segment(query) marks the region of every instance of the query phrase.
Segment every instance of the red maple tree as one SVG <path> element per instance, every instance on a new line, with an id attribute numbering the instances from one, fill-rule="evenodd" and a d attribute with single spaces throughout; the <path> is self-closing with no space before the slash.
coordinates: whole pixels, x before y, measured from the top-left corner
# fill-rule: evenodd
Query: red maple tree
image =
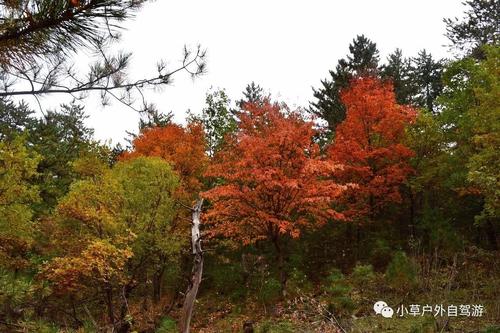
<path id="1" fill-rule="evenodd" d="M 181 189 L 184 194 L 197 195 L 202 187 L 201 180 L 208 161 L 205 151 L 205 144 L 203 128 L 199 123 L 191 123 L 186 127 L 171 123 L 165 126 L 147 128 L 138 135 L 133 141 L 133 151 L 122 154 L 121 159 L 131 159 L 140 156 L 149 156 L 160 157 L 169 162 L 180 177 L 181 181 Z"/>
<path id="2" fill-rule="evenodd" d="M 341 93 L 342 100 L 347 109 L 346 118 L 336 129 L 335 141 L 328 151 L 330 158 L 335 162 L 345 166 L 338 174 L 340 180 L 344 182 L 352 182 L 358 184 L 357 188 L 346 192 L 345 201 L 348 208 L 345 213 L 349 218 L 374 217 L 387 203 L 401 202 L 400 187 L 412 170 L 408 162 L 413 152 L 402 143 L 406 126 L 415 120 L 416 112 L 410 107 L 397 104 L 392 86 L 389 82 L 384 82 L 372 77 L 362 77 L 352 81 L 350 87 Z"/>
<path id="3" fill-rule="evenodd" d="M 271 242 L 276 249 L 282 289 L 286 283 L 286 275 L 284 271 L 285 247 L 283 238 L 298 238 L 302 230 L 319 226 L 329 219 L 342 219 L 343 215 L 332 209 L 332 201 L 342 193 L 346 186 L 340 186 L 334 182 L 332 176 L 339 167 L 330 160 L 322 158 L 319 147 L 312 139 L 316 133 L 311 122 L 304 121 L 298 113 L 289 112 L 285 114 L 280 107 L 267 102 L 262 105 L 247 104 L 245 112 L 241 114 L 238 132 L 227 145 L 216 157 L 214 162 L 208 169 L 206 176 L 219 178 L 219 185 L 203 194 L 210 201 L 213 207 L 204 216 L 211 228 L 207 232 L 211 235 L 221 235 L 248 244 L 263 240 Z"/>

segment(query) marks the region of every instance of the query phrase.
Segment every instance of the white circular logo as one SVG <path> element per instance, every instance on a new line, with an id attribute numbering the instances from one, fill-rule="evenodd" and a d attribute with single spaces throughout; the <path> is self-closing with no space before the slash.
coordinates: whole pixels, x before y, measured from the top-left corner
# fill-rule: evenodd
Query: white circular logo
<path id="1" fill-rule="evenodd" d="M 378 301 L 374 304 L 373 308 L 376 314 L 381 314 L 382 309 L 388 306 L 386 302 L 382 301 Z"/>
<path id="2" fill-rule="evenodd" d="M 392 317 L 394 313 L 393 309 L 390 307 L 387 306 L 382 309 L 381 313 L 384 318 L 392 318 Z"/>
<path id="3" fill-rule="evenodd" d="M 375 312 L 377 315 L 380 314 L 385 318 L 392 318 L 394 313 L 394 310 L 390 307 L 389 307 L 387 303 L 383 301 L 378 301 L 374 304 L 373 308 Z"/>

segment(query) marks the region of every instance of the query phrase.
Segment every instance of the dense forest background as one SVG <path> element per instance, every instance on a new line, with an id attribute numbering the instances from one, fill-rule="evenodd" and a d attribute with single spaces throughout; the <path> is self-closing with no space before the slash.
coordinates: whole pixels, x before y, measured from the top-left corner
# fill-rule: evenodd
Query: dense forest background
<path id="1" fill-rule="evenodd" d="M 464 18 L 446 20 L 446 35 L 450 41 L 450 59 L 435 59 L 426 49 L 409 58 L 399 48 L 382 60 L 375 42 L 361 34 L 346 47 L 347 54 L 312 93 L 308 109 L 293 110 L 270 95 L 263 86 L 251 81 L 240 96 L 228 96 L 222 87 L 207 92 L 205 108 L 189 114 L 184 125 L 173 123 L 172 114 L 162 113 L 144 99 L 142 89 L 169 85 L 172 76 L 184 71 L 195 77 L 205 72 L 204 49 L 185 50 L 181 67 L 170 71 L 160 62 L 157 75 L 130 82 L 127 77 L 130 54 L 109 55 L 108 50 L 120 22 L 127 19 L 144 1 L 97 0 L 53 1 L 1 1 L 0 42 L 0 285 L 0 332 L 176 332 L 183 326 L 186 289 L 191 288 L 193 260 L 191 237 L 193 205 L 202 198 L 201 214 L 203 274 L 190 327 L 193 332 L 500 332 L 499 200 L 500 102 L 499 40 L 500 4 L 494 0 L 473 0 L 464 2 Z M 139 135 L 128 134 L 128 147 L 98 142 L 86 124 L 85 98 L 92 92 L 99 93 L 105 105 L 110 98 L 140 113 Z M 41 116 L 20 98 L 70 93 L 75 100 L 55 110 L 42 110 Z M 75 70 L 68 55 L 82 48 L 93 48 L 101 58 L 84 73 Z M 392 319 L 374 313 L 373 304 L 383 300 L 395 310 Z M 449 306 L 458 306 L 457 315 L 450 315 Z M 440 304 L 448 311 L 444 315 L 437 310 Z"/>

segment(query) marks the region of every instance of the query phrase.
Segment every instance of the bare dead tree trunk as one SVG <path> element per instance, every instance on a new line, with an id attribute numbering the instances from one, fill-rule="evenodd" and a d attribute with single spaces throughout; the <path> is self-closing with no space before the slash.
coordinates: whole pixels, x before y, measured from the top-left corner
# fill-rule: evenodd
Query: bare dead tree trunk
<path id="1" fill-rule="evenodd" d="M 203 267 L 203 253 L 201 247 L 200 220 L 202 204 L 203 204 L 203 199 L 199 199 L 196 203 L 192 210 L 192 253 L 194 256 L 194 260 L 191 279 L 185 298 L 182 310 L 182 313 L 180 325 L 182 333 L 190 333 L 190 323 L 192 316 L 194 305 L 202 277 Z"/>

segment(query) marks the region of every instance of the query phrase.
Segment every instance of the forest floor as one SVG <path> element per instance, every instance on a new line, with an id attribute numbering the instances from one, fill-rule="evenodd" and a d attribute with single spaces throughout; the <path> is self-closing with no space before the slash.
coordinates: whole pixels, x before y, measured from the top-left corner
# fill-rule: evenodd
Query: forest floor
<path id="1" fill-rule="evenodd" d="M 286 287 L 286 294 L 282 295 L 280 285 L 273 277 L 272 265 L 260 265 L 271 271 L 260 275 L 257 271 L 242 277 L 239 262 L 212 258 L 208 263 L 196 302 L 191 327 L 193 333 L 245 332 L 243 328 L 245 324 L 251 324 L 254 333 L 316 333 L 376 333 L 380 332 L 411 333 L 500 333 L 500 251 L 485 251 L 475 247 L 468 247 L 465 251 L 446 257 L 414 256 L 396 255 L 386 269 L 374 269 L 371 265 L 359 264 L 342 272 L 335 267 L 323 274 L 316 270 L 313 274 L 305 274 L 291 269 Z M 156 333 L 175 333 L 181 303 L 169 315 Z M 386 302 L 385 306 L 392 307 L 392 317 L 388 318 L 374 312 L 374 304 L 379 301 Z"/>
<path id="2" fill-rule="evenodd" d="M 500 322 L 488 316 L 478 317 L 436 318 L 432 316 L 412 316 L 385 318 L 374 314 L 356 318 L 345 319 L 338 319 L 338 323 L 328 319 L 319 320 L 316 315 L 306 319 L 298 313 L 279 312 L 287 307 L 279 303 L 275 305 L 272 313 L 264 311 L 261 305 L 251 304 L 247 306 L 228 303 L 221 299 L 217 300 L 214 296 L 207 295 L 198 301 L 192 332 L 204 333 L 233 332 L 243 332 L 243 325 L 247 322 L 252 322 L 255 333 L 292 333 L 296 332 L 311 333 L 321 332 L 328 333 L 375 333 L 379 332 L 410 333 L 435 333 L 442 332 L 465 333 L 500 333 Z"/>
<path id="3" fill-rule="evenodd" d="M 498 272 L 498 257 L 494 253 L 484 257 L 482 251 L 462 257 L 455 261 L 455 266 L 444 266 L 424 274 L 419 273 L 417 280 L 413 285 L 403 279 L 398 287 L 392 287 L 387 283 L 388 273 L 374 272 L 368 279 L 365 275 L 360 281 L 355 271 L 333 280 L 324 281 L 313 286 L 299 288 L 295 285 L 284 299 L 280 297 L 264 301 L 249 288 L 242 292 L 244 284 L 231 291 L 224 292 L 213 288 L 202 290 L 197 301 L 193 321 L 193 332 L 207 333 L 230 332 L 243 332 L 243 324 L 251 321 L 255 333 L 321 332 L 364 333 L 390 332 L 431 333 L 451 332 L 458 333 L 500 333 L 500 276 Z M 392 318 L 386 318 L 376 314 L 373 309 L 374 303 L 381 299 L 394 307 Z M 457 316 L 448 313 L 450 305 L 457 308 Z M 420 305 L 419 314 L 411 310 L 411 304 Z M 423 310 L 427 304 L 427 311 Z M 482 310 L 478 311 L 478 304 Z"/>

